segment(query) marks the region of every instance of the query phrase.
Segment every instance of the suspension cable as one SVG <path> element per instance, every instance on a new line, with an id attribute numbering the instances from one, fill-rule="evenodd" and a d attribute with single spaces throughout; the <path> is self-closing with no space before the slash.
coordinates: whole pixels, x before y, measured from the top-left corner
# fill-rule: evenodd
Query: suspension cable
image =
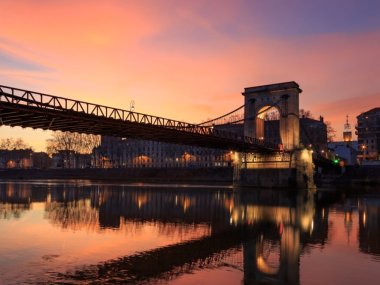
<path id="1" fill-rule="evenodd" d="M 226 123 L 226 125 L 234 124 L 238 123 L 243 122 L 246 120 L 245 118 L 242 119 Z M 270 106 L 269 106 L 265 109 L 256 114 L 256 116 L 261 114 L 269 110 L 277 104 L 275 104 Z M 252 119 L 250 118 L 249 118 L 248 119 Z"/>
<path id="2" fill-rule="evenodd" d="M 228 113 L 213 119 L 211 119 L 205 122 L 203 122 L 197 125 L 197 126 L 201 126 L 208 123 L 218 120 L 224 117 L 226 117 L 231 114 L 243 108 L 244 106 L 245 108 L 245 104 L 241 106 Z"/>
<path id="3" fill-rule="evenodd" d="M 227 116 L 237 111 L 245 106 L 246 105 L 242 105 L 242 106 L 224 115 L 214 119 L 210 120 L 209 120 L 198 125 L 199 126 L 203 125 L 204 124 L 212 122 Z M 277 106 L 280 101 L 283 100 L 282 98 L 275 102 L 271 105 L 257 113 L 256 116 L 266 112 L 275 106 Z M 226 125 L 229 125 L 238 123 L 246 121 L 246 119 L 244 118 L 242 119 L 226 123 Z M 206 127 L 210 127 L 213 125 L 207 125 L 209 126 L 204 126 Z M 250 119 L 249 117 L 248 119 Z"/>

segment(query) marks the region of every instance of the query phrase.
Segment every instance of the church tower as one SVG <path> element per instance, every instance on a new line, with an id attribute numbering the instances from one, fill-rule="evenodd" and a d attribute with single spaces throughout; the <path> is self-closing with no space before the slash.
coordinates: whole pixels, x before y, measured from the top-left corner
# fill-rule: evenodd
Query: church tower
<path id="1" fill-rule="evenodd" d="M 348 121 L 348 115 L 346 115 L 346 123 L 344 125 L 343 138 L 344 142 L 347 142 L 348 143 L 352 141 L 352 134 L 351 127 Z"/>

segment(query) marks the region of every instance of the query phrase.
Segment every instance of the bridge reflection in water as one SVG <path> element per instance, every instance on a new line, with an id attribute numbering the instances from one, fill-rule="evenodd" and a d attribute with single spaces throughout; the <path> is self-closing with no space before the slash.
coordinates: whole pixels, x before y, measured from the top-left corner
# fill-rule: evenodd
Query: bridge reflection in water
<path id="1" fill-rule="evenodd" d="M 53 225 L 74 230 L 93 230 L 100 231 L 108 229 L 129 230 L 131 226 L 146 223 L 156 223 L 169 235 L 184 235 L 182 242 L 122 257 L 94 265 L 86 266 L 54 276 L 57 282 L 71 280 L 76 283 L 85 280 L 106 283 L 122 283 L 126 281 L 155 283 L 164 280 L 170 280 L 193 270 L 226 266 L 243 271 L 244 284 L 256 284 L 262 282 L 281 284 L 300 284 L 300 256 L 312 244 L 323 244 L 327 241 L 329 208 L 316 205 L 313 195 L 306 191 L 296 193 L 265 190 L 250 192 L 196 188 L 142 187 L 100 185 L 46 184 L 8 184 L 0 184 L 0 218 L 18 218 L 36 202 L 45 202 L 45 216 Z M 380 220 L 379 213 L 380 206 L 368 205 L 364 199 L 360 205 L 360 246 L 371 253 L 380 254 L 378 244 L 371 242 L 371 227 L 367 219 L 369 215 L 375 216 L 375 223 Z M 197 228 L 201 234 L 194 238 L 185 240 L 186 232 Z M 367 212 L 374 207 L 375 212 Z M 374 228 L 375 234 L 379 230 Z"/>

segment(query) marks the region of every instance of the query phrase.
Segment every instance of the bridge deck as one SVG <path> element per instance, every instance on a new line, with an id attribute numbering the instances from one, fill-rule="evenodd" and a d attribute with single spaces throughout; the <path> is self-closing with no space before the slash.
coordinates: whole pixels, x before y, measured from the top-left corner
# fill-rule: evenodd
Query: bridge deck
<path id="1" fill-rule="evenodd" d="M 207 127 L 139 113 L 55 96 L 0 85 L 0 125 L 17 126 L 56 131 L 66 131 L 100 135 L 135 138 L 179 144 L 239 151 L 252 151 L 269 152 L 276 151 L 277 147 L 273 144 L 247 137 L 240 137 L 234 133 L 224 131 L 211 127 Z"/>

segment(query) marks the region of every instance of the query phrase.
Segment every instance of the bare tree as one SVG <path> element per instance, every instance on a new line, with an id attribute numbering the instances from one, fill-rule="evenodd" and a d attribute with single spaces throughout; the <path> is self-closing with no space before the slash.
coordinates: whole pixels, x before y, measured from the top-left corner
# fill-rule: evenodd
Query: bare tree
<path id="1" fill-rule="evenodd" d="M 314 117 L 310 110 L 300 109 L 299 112 L 299 117 L 302 118 L 307 118 L 314 119 Z"/>
<path id="2" fill-rule="evenodd" d="M 335 137 L 336 137 L 336 131 L 332 126 L 331 122 L 329 121 L 325 121 L 325 122 L 327 129 L 327 141 L 329 142 L 333 142 Z"/>
<path id="3" fill-rule="evenodd" d="M 28 149 L 32 149 L 31 146 L 30 146 L 23 141 L 23 139 L 19 138 L 16 139 L 12 138 L 6 138 L 0 140 L 0 149 L 7 150 L 11 150 Z"/>
<path id="4" fill-rule="evenodd" d="M 278 110 L 279 109 L 277 109 L 273 107 L 269 109 L 265 114 L 264 119 L 265 121 L 274 120 L 280 120 L 280 114 Z"/>
<path id="5" fill-rule="evenodd" d="M 67 132 L 54 132 L 51 139 L 47 139 L 47 154 L 52 155 L 58 153 L 62 153 L 64 159 L 66 163 L 69 168 L 71 167 L 71 156 L 76 156 L 76 157 L 80 154 L 88 154 L 92 153 L 93 149 L 100 144 L 100 136 Z"/>

